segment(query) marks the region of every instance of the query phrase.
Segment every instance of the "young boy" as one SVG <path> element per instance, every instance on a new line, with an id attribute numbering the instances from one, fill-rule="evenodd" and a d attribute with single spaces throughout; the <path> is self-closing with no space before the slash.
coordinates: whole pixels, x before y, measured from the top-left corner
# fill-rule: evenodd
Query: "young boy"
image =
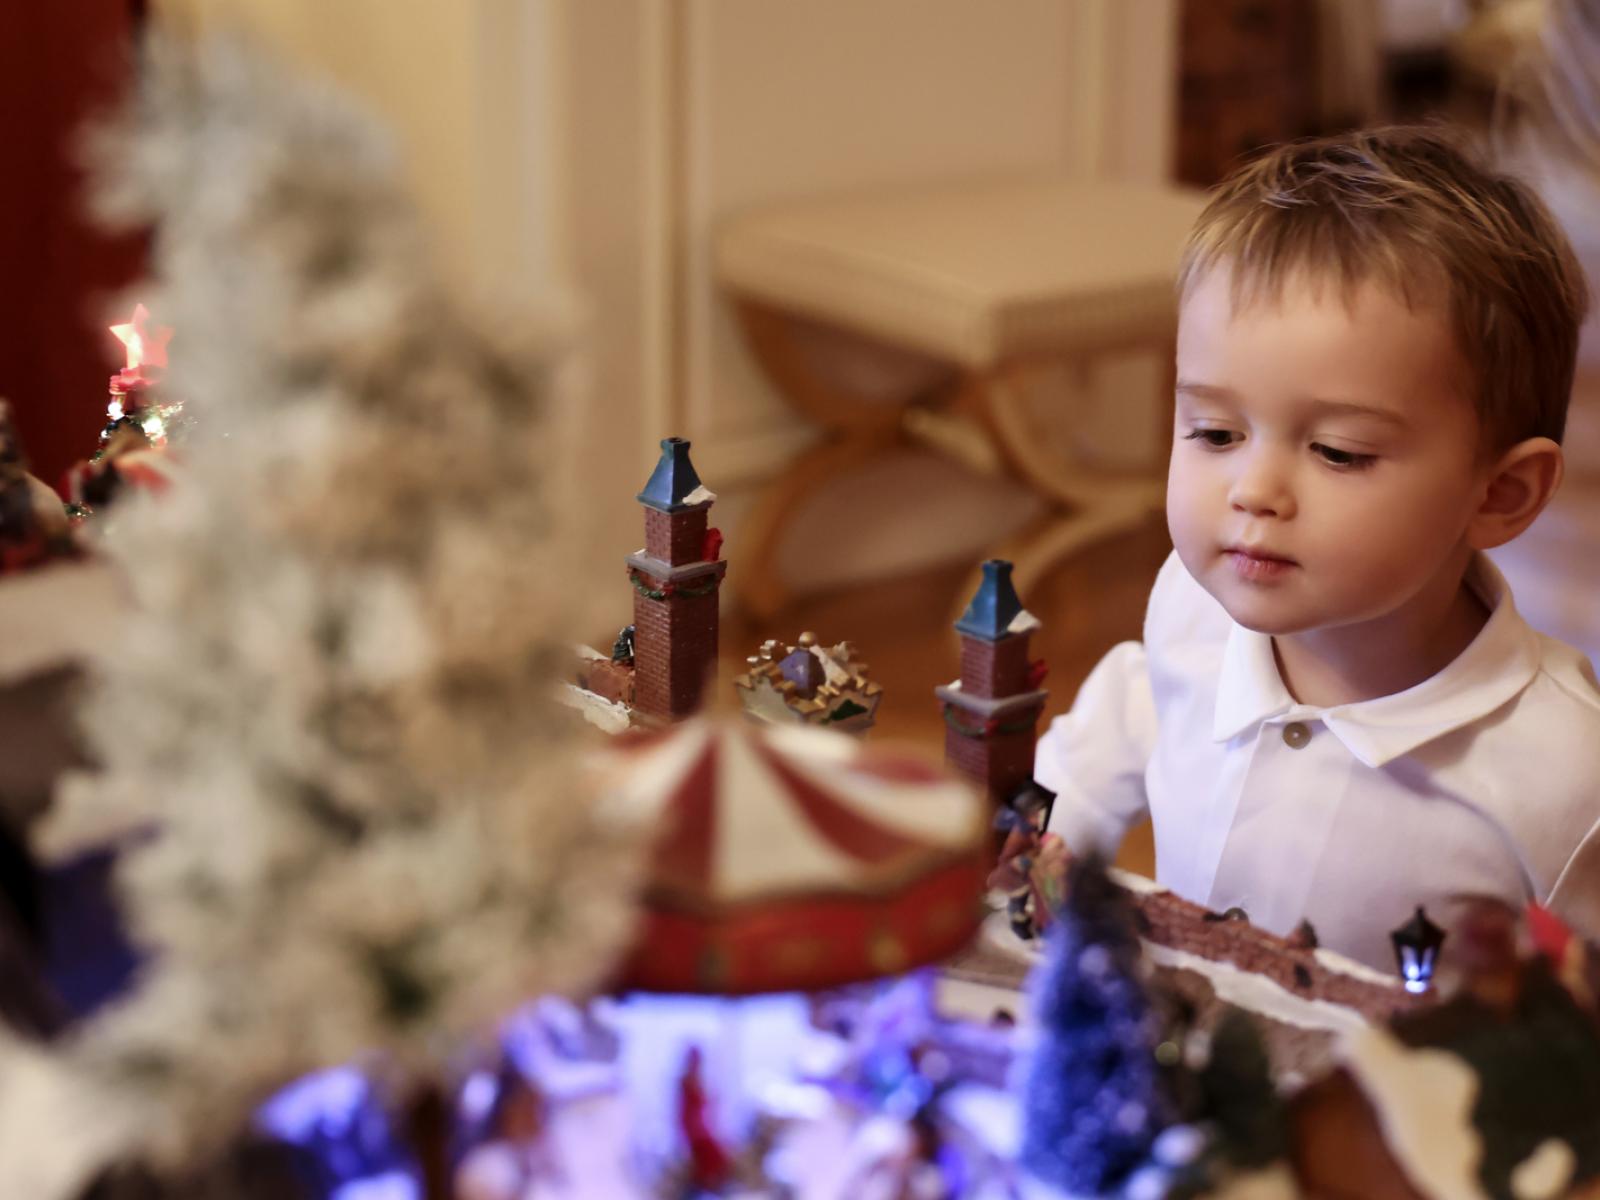
<path id="1" fill-rule="evenodd" d="M 1152 590 L 1142 641 L 1113 648 L 1037 747 L 1036 779 L 1059 793 L 1050 825 L 1073 848 L 1111 851 L 1147 809 L 1154 823 L 1158 882 L 1218 911 L 1240 906 L 1257 924 L 1284 934 L 1308 918 L 1324 945 L 1392 971 L 1391 933 L 1421 904 L 1443 925 L 1464 898 L 1542 901 L 1589 936 L 1600 935 L 1600 688 L 1582 655 L 1529 629 L 1485 551 L 1512 540 L 1537 517 L 1562 479 L 1562 432 L 1586 290 L 1570 248 L 1541 206 L 1520 184 L 1485 171 L 1437 133 L 1392 128 L 1283 147 L 1222 183 L 1193 231 L 1181 269 L 1175 430 L 1166 507 L 1174 549 Z"/>

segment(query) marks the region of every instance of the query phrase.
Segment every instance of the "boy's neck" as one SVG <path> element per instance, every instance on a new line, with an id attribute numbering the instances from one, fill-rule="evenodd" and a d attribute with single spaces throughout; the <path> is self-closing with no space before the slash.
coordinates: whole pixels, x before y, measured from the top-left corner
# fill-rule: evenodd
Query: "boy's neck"
<path id="1" fill-rule="evenodd" d="M 1404 691 L 1439 673 L 1466 649 L 1486 622 L 1490 612 L 1463 579 L 1471 553 L 1464 554 L 1403 608 L 1369 621 L 1273 637 L 1274 650 L 1279 672 L 1289 693 L 1297 702 L 1321 708 L 1359 702 Z"/>

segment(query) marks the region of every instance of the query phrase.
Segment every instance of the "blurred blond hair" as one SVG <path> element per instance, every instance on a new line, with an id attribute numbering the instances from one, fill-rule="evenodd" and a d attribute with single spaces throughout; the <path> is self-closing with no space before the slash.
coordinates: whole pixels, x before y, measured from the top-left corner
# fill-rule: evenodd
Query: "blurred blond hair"
<path id="1" fill-rule="evenodd" d="M 1337 287 L 1347 299 L 1363 283 L 1374 282 L 1415 308 L 1438 305 L 1448 313 L 1470 382 L 1488 453 L 1538 435 L 1561 441 L 1572 384 L 1579 329 L 1589 304 L 1583 272 L 1565 236 L 1539 199 L 1523 183 L 1488 169 L 1455 137 L 1438 128 L 1388 127 L 1296 142 L 1274 148 L 1244 165 L 1219 184 L 1191 234 L 1180 268 L 1180 294 L 1205 272 L 1221 267 L 1230 270 L 1235 305 L 1276 301 L 1286 281 L 1295 276 Z"/>

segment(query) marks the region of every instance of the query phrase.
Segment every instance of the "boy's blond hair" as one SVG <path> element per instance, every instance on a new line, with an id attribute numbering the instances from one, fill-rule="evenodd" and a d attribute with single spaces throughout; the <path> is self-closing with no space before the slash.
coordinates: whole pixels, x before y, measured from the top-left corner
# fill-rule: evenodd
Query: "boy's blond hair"
<path id="1" fill-rule="evenodd" d="M 1583 273 L 1567 240 L 1543 205 L 1525 185 L 1483 167 L 1451 137 L 1435 129 L 1393 127 L 1285 144 L 1246 164 L 1218 185 L 1190 236 L 1179 271 L 1180 294 L 1200 275 L 1221 264 L 1231 271 L 1235 304 L 1276 297 L 1288 276 L 1301 271 L 1335 282 L 1347 296 L 1361 283 L 1376 282 L 1415 308 L 1439 303 L 1448 310 L 1489 452 L 1538 435 L 1561 441 L 1573 379 L 1578 333 L 1589 303 Z"/>

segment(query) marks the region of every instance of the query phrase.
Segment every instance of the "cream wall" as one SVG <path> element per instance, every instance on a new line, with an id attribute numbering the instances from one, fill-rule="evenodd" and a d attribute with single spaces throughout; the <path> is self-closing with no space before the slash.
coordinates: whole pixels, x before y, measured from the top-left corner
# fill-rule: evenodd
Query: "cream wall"
<path id="1" fill-rule="evenodd" d="M 566 268 L 564 239 L 559 237 L 561 190 L 548 165 L 558 160 L 563 65 L 558 54 L 559 0 L 156 0 L 157 12 L 168 22 L 188 30 L 248 30 L 295 59 L 329 75 L 382 115 L 396 132 L 417 199 L 426 212 L 442 260 L 457 281 L 511 295 L 529 290 L 529 281 Z"/>
<path id="2" fill-rule="evenodd" d="M 549 276 L 573 283 L 588 323 L 587 361 L 562 434 L 582 505 L 583 564 L 620 583 L 619 558 L 639 542 L 637 491 L 662 435 L 693 438 L 702 475 L 724 497 L 718 508 L 737 573 L 737 514 L 753 488 L 812 436 L 753 369 L 708 275 L 709 249 L 719 219 L 743 206 L 781 197 L 989 171 L 1042 170 L 1158 179 L 1169 160 L 1177 0 L 475 0 L 162 0 L 165 15 L 195 27 L 242 23 L 347 84 L 391 120 L 453 279 L 515 299 Z M 1028 509 L 1025 497 L 986 485 L 962 510 L 972 528 L 894 531 L 901 557 L 961 553 Z M 1154 385 L 1149 364 L 1122 364 L 1102 373 L 1101 394 L 1122 397 Z M 630 605 L 627 587 L 597 588 L 597 627 L 620 623 Z M 847 576 L 881 560 L 870 541 L 855 554 L 836 544 L 829 554 Z M 1089 399 L 1086 409 L 1110 414 L 1113 441 L 1130 419 L 1127 405 Z M 897 466 L 878 487 L 886 504 L 917 480 Z"/>

